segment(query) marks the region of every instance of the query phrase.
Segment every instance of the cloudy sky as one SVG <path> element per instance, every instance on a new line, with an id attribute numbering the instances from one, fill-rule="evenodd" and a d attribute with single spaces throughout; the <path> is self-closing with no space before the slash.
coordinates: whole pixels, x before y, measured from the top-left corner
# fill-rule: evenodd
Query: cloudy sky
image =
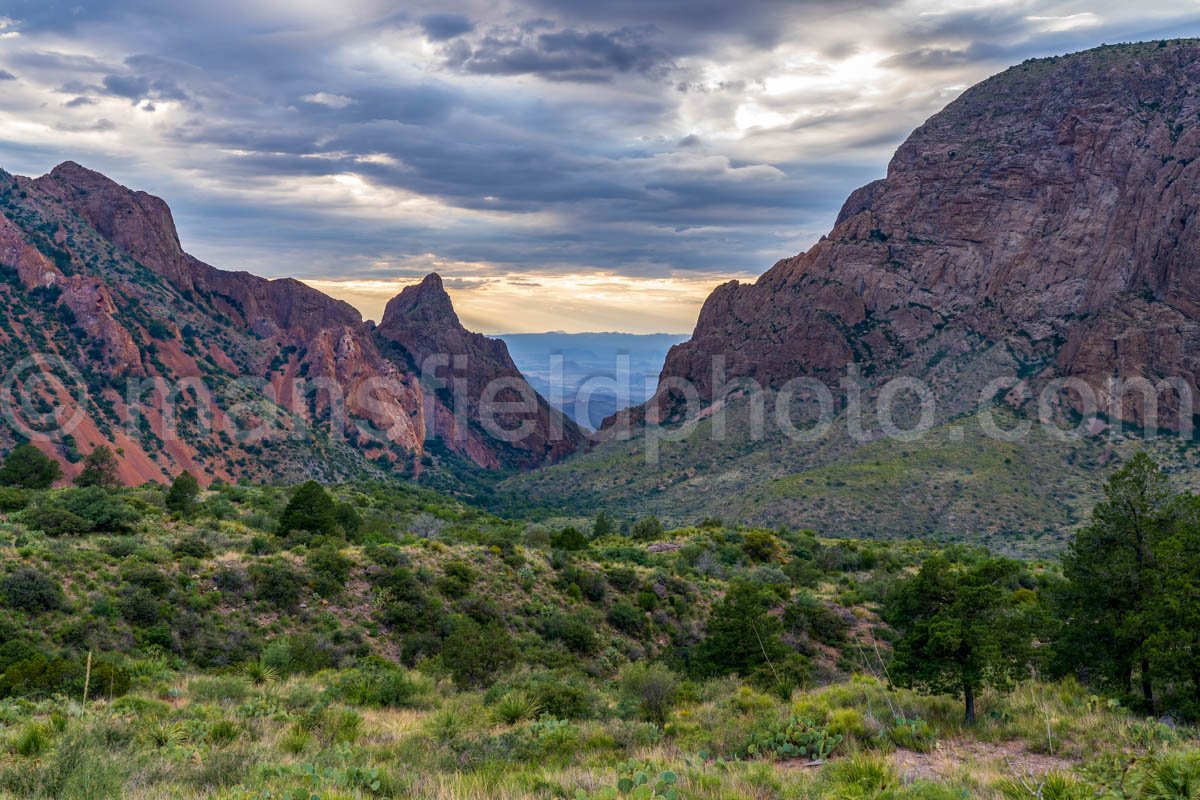
<path id="1" fill-rule="evenodd" d="M 703 296 L 719 281 L 756 276 L 778 259 L 804 250 L 827 229 L 848 191 L 883 174 L 888 157 L 906 133 L 974 82 L 1028 57 L 1063 53 L 1109 42 L 1200 35 L 1200 0 L 958 0 L 873 0 L 850 2 L 811 0 L 480 0 L 392 3 L 363 0 L 205 0 L 196 3 L 161 0 L 0 0 L 0 168 L 34 176 L 69 158 L 169 200 L 186 249 L 217 266 L 299 278 L 355 303 L 371 318 L 398 288 L 431 270 L 442 272 L 466 323 L 485 332 L 564 330 L 690 331 Z"/>

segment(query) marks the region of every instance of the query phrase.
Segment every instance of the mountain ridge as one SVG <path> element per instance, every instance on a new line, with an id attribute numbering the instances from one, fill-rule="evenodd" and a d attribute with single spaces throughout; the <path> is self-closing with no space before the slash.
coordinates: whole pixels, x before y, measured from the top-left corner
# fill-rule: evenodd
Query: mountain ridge
<path id="1" fill-rule="evenodd" d="M 271 280 L 206 265 L 183 250 L 167 203 L 151 195 L 130 190 L 74 162 L 65 162 L 37 179 L 6 176 L 0 218 L 0 260 L 14 275 L 4 288 L 15 311 L 7 327 L 24 318 L 32 324 L 3 334 L 3 342 L 26 359 L 33 353 L 61 357 L 86 379 L 90 392 L 81 436 L 88 447 L 107 442 L 117 447 L 126 481 L 157 480 L 188 468 L 205 479 L 259 476 L 261 444 L 235 441 L 217 426 L 230 420 L 219 402 L 204 410 L 180 397 L 185 412 L 194 419 L 207 412 L 217 425 L 189 425 L 185 435 L 169 437 L 131 425 L 126 400 L 112 379 L 213 380 L 221 388 L 258 380 L 267 394 L 248 415 L 273 419 L 291 443 L 266 474 L 289 478 L 308 473 L 349 476 L 376 468 L 416 475 L 429 460 L 426 442 L 439 438 L 446 450 L 485 468 L 533 466 L 571 453 L 583 440 L 571 422 L 558 426 L 553 444 L 543 435 L 514 443 L 499 441 L 471 418 L 455 417 L 444 398 L 423 388 L 404 347 L 434 349 L 436 344 L 474 344 L 467 358 L 481 374 L 504 374 L 523 383 L 503 348 L 462 328 L 437 275 L 426 278 L 424 296 L 432 304 L 404 346 L 387 340 L 351 306 L 291 278 Z M 3 436 L 14 442 L 24 431 L 72 472 L 79 442 L 51 440 L 9 425 Z M 154 429 L 168 410 L 152 385 L 136 404 Z M 539 396 L 532 402 L 535 432 L 557 424 L 555 414 Z M 316 387 L 311 397 L 295 395 L 300 384 Z M 304 456 L 306 439 L 314 451 Z"/>

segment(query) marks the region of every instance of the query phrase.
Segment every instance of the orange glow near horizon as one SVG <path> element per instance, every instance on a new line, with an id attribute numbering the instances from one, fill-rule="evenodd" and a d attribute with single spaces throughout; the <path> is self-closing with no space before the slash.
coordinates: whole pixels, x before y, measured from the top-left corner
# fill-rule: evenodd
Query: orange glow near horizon
<path id="1" fill-rule="evenodd" d="M 448 272 L 441 275 L 464 327 L 486 334 L 514 333 L 618 331 L 632 333 L 691 333 L 704 300 L 717 285 L 732 279 L 749 279 L 744 275 L 655 278 L 636 278 L 609 273 L 579 274 L 515 274 L 461 277 Z M 418 278 L 404 278 L 387 280 L 304 280 L 311 287 L 356 306 L 367 319 L 379 320 L 388 301 Z"/>

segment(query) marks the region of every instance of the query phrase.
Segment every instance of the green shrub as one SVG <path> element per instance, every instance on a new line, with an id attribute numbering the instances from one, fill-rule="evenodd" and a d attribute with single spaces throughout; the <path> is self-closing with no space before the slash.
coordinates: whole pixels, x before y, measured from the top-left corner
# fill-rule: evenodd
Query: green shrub
<path id="1" fill-rule="evenodd" d="M 193 533 L 181 537 L 172 547 L 173 554 L 177 557 L 187 557 L 200 559 L 209 558 L 213 553 L 212 549 L 201 535 Z"/>
<path id="2" fill-rule="evenodd" d="M 497 621 L 481 625 L 467 616 L 455 616 L 451 634 L 444 642 L 441 653 L 442 664 L 449 670 L 456 684 L 462 687 L 475 687 L 488 685 L 498 678 L 500 674 L 516 663 L 518 656 L 516 645 L 507 630 Z"/>
<path id="3" fill-rule="evenodd" d="M 32 443 L 25 443 L 15 447 L 9 452 L 0 468 L 0 486 L 38 490 L 50 488 L 63 474 L 58 463 L 44 454 Z"/>
<path id="4" fill-rule="evenodd" d="M 417 685 L 401 670 L 378 662 L 374 662 L 368 666 L 355 669 L 341 674 L 332 685 L 332 693 L 341 700 L 356 706 L 392 708 L 404 708 L 413 705 L 418 693 Z"/>
<path id="5" fill-rule="evenodd" d="M 21 567 L 5 576 L 0 582 L 0 595 L 6 606 L 32 614 L 38 614 L 58 609 L 65 604 L 65 596 L 56 580 L 32 567 Z"/>
<path id="6" fill-rule="evenodd" d="M 282 610 L 292 610 L 299 604 L 301 596 L 307 587 L 303 575 L 284 559 L 277 558 L 272 560 L 255 563 L 249 569 L 250 578 L 253 584 L 256 598 L 268 602 Z"/>
<path id="7" fill-rule="evenodd" d="M 68 511 L 87 521 L 88 525 L 87 532 L 120 532 L 126 530 L 139 519 L 139 514 L 125 502 L 123 498 L 108 488 L 97 485 L 89 485 L 83 488 L 65 490 L 58 496 L 58 502 Z"/>
<path id="8" fill-rule="evenodd" d="M 87 520 L 63 507 L 49 502 L 41 502 L 27 508 L 22 515 L 22 520 L 29 528 L 41 531 L 50 536 L 65 536 L 80 535 L 91 530 L 91 525 Z"/>
<path id="9" fill-rule="evenodd" d="M 5 486 L 0 486 L 0 512 L 14 512 L 23 510 L 29 504 L 30 498 L 28 493 L 24 490 L 18 488 Z"/>
<path id="10" fill-rule="evenodd" d="M 661 665 L 630 664 L 622 670 L 619 679 L 619 686 L 626 700 L 636 706 L 643 718 L 660 726 L 664 724 L 678 697 L 679 687 L 679 679 L 670 669 Z"/>
<path id="11" fill-rule="evenodd" d="M 334 545 L 327 544 L 306 553 L 305 564 L 308 571 L 310 584 L 315 593 L 322 597 L 330 598 L 339 595 L 343 590 L 348 579 L 353 562 L 342 554 Z"/>
<path id="12" fill-rule="evenodd" d="M 646 628 L 646 618 L 645 613 L 630 603 L 623 601 L 619 601 L 610 608 L 607 615 L 608 622 L 617 630 L 632 636 L 638 636 L 644 633 Z"/>
<path id="13" fill-rule="evenodd" d="M 280 517 L 276 534 L 282 537 L 294 532 L 302 532 L 326 536 L 336 536 L 339 531 L 335 504 L 326 490 L 316 481 L 308 481 L 296 489 Z"/>
<path id="14" fill-rule="evenodd" d="M 577 551 L 586 549 L 589 545 L 587 537 L 577 529 L 573 527 L 566 527 L 561 530 L 552 536 L 550 544 L 555 549 L 571 551 Z"/>
<path id="15" fill-rule="evenodd" d="M 542 630 L 543 636 L 548 640 L 561 642 L 572 651 L 582 655 L 594 653 L 598 647 L 599 642 L 595 632 L 595 624 L 578 614 L 561 612 L 553 615 L 543 623 Z"/>
<path id="16" fill-rule="evenodd" d="M 49 737 L 44 727 L 36 723 L 29 723 L 22 728 L 13 739 L 11 747 L 16 754 L 27 758 L 32 758 L 41 755 L 47 748 L 49 744 Z"/>

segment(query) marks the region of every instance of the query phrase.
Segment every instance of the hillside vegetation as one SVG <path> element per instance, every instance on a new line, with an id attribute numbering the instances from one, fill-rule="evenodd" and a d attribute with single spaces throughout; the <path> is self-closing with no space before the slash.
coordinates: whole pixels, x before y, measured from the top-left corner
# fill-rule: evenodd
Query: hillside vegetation
<path id="1" fill-rule="evenodd" d="M 169 487 L 116 488 L 106 454 L 90 453 L 75 487 L 47 490 L 53 468 L 19 447 L 0 470 L 0 691 L 0 796 L 60 798 L 610 798 L 623 797 L 730 798 L 1183 797 L 1200 779 L 1200 742 L 1189 724 L 1197 710 L 1191 613 L 1178 613 L 1197 573 L 1195 503 L 1168 490 L 1165 476 L 1141 455 L 1111 480 L 1102 504 L 1063 562 L 995 559 L 984 548 L 819 538 L 804 530 L 752 528 L 710 519 L 695 527 L 670 529 L 651 516 L 625 526 L 607 514 L 565 526 L 500 519 L 433 492 L 395 484 L 281 487 L 217 485 L 204 492 L 186 475 Z M 1133 530 L 1146 534 L 1145 566 L 1125 547 Z M 1098 589 L 1094 575 L 1129 576 Z"/>

